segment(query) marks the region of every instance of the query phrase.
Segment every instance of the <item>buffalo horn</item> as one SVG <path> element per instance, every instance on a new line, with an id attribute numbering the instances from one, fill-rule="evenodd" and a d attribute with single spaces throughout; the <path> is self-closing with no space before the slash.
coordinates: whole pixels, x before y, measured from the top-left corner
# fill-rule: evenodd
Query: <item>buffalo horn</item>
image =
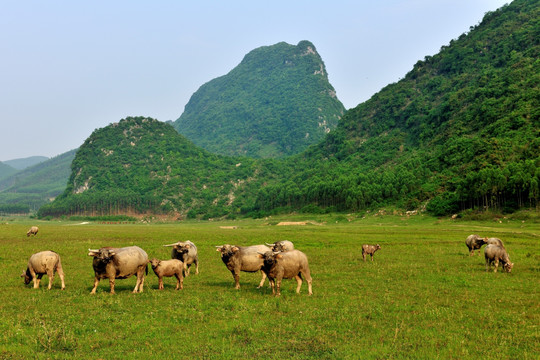
<path id="1" fill-rule="evenodd" d="M 178 242 L 176 243 L 165 245 L 162 246 L 166 247 L 170 247 L 174 246 L 178 244 Z"/>

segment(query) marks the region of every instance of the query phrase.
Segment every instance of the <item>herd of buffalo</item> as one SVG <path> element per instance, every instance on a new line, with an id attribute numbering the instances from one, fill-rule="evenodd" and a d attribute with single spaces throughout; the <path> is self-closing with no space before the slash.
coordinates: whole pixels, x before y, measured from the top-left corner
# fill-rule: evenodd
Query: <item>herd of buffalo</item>
<path id="1" fill-rule="evenodd" d="M 170 260 L 149 259 L 147 253 L 138 246 L 123 247 L 121 248 L 105 247 L 98 249 L 89 249 L 88 255 L 93 257 L 93 266 L 95 278 L 91 294 L 95 294 L 99 281 L 105 278 L 109 279 L 111 293 L 115 294 L 115 280 L 128 278 L 133 275 L 138 276 L 133 293 L 142 292 L 146 274 L 148 273 L 147 265 L 150 264 L 159 281 L 158 289 L 163 289 L 163 277 L 176 277 L 177 281 L 176 290 L 183 288 L 184 277 L 189 275 L 191 266 L 195 265 L 195 273 L 199 274 L 199 263 L 196 245 L 191 240 L 165 245 L 172 248 Z M 262 277 L 258 287 L 262 287 L 268 276 L 273 294 L 279 296 L 282 279 L 296 279 L 297 283 L 296 293 L 299 293 L 304 277 L 308 284 L 308 294 L 312 296 L 312 281 L 307 256 L 302 252 L 296 249 L 291 241 L 283 240 L 270 244 L 249 246 L 245 247 L 226 244 L 216 247 L 224 264 L 233 275 L 236 289 L 240 288 L 239 280 L 240 272 L 254 272 L 261 271 Z M 27 269 L 21 274 L 26 285 L 33 281 L 34 287 L 38 289 L 42 276 L 46 274 L 49 278 L 48 289 L 51 289 L 55 272 L 60 276 L 62 289 L 65 289 L 64 276 L 60 256 L 52 251 L 44 251 L 33 254 L 29 259 Z M 506 272 L 511 272 L 513 266 L 501 240 L 497 238 L 483 238 L 477 235 L 469 235 L 465 241 L 471 256 L 484 245 L 488 244 L 485 249 L 486 271 L 490 270 L 492 262 L 496 272 L 500 262 Z M 381 248 L 379 244 L 371 245 L 362 245 L 363 261 L 370 254 L 372 262 L 374 253 Z M 37 235 L 38 227 L 32 226 L 26 236 Z"/>

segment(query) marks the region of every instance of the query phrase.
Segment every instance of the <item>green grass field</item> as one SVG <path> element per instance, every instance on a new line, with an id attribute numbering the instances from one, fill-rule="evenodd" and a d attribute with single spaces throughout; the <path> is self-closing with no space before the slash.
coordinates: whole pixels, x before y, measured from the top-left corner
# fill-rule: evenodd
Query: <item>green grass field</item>
<path id="1" fill-rule="evenodd" d="M 192 222 L 153 224 L 92 224 L 0 218 L 0 359 L 55 358 L 124 359 L 190 358 L 201 359 L 537 359 L 540 352 L 539 323 L 540 224 L 529 221 L 480 222 L 443 220 L 421 216 L 406 218 L 395 216 L 357 218 L 347 221 L 344 216 L 309 217 L 298 215 L 294 217 L 228 222 Z M 87 255 L 89 247 L 139 245 L 152 257 L 169 259 L 170 249 L 161 246 L 178 240 L 191 240 L 199 247 L 200 273 L 184 279 L 184 290 L 174 291 L 176 279 L 166 277 L 164 291 L 157 290 L 158 282 L 150 267 L 143 294 L 132 294 L 136 277 L 117 281 L 116 295 L 109 295 L 108 280 L 102 280 L 95 296 L 89 294 L 93 284 L 92 258 Z M 310 259 L 314 296 L 308 296 L 305 281 L 299 295 L 295 294 L 296 280 L 284 280 L 281 297 L 272 297 L 270 288 L 257 289 L 259 273 L 241 273 L 241 290 L 235 290 L 232 277 L 213 246 L 225 244 L 249 245 L 290 239 Z M 66 277 L 66 290 L 61 292 L 59 277 L 55 277 L 53 289 L 47 292 L 48 277 L 43 277 L 41 289 L 36 290 L 24 285 L 20 276 L 31 254 L 43 250 L 53 250 L 60 253 Z M 502 238 L 515 265 L 512 273 L 486 273 L 483 254 L 469 258 L 464 239 L 471 233 Z M 366 243 L 382 245 L 373 262 L 362 262 L 361 246 Z M 322 225 L 275 226 L 279 220 L 311 220 Z M 40 226 L 37 237 L 25 237 L 30 224 Z M 238 226 L 234 229 L 223 229 L 219 226 Z"/>

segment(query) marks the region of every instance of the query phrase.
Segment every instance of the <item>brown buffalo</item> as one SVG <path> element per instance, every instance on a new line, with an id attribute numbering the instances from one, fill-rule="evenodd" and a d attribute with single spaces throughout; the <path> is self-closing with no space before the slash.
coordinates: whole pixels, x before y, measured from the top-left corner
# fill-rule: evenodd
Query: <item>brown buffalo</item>
<path id="1" fill-rule="evenodd" d="M 514 264 L 510 262 L 509 256 L 504 248 L 493 244 L 488 244 L 484 250 L 484 252 L 486 263 L 486 271 L 489 271 L 492 263 L 494 263 L 494 272 L 497 272 L 499 262 L 501 262 L 505 271 L 510 273 L 514 265 Z"/>
<path id="2" fill-rule="evenodd" d="M 171 254 L 171 259 L 177 259 L 183 262 L 185 276 L 188 276 L 190 272 L 190 268 L 193 263 L 196 267 L 195 275 L 199 273 L 199 265 L 197 248 L 194 243 L 188 240 L 189 241 L 182 242 L 172 243 L 174 244 L 163 245 L 166 247 L 173 247 Z"/>
<path id="3" fill-rule="evenodd" d="M 243 247 L 227 244 L 220 246 L 216 246 L 217 251 L 221 253 L 221 259 L 233 276 L 235 281 L 235 288 L 240 289 L 239 276 L 241 271 L 248 272 L 255 272 L 260 271 L 263 265 L 263 260 L 258 255 L 258 253 L 263 253 L 271 250 L 270 248 L 264 245 L 258 245 Z M 266 274 L 261 271 L 262 277 L 258 288 L 262 287 L 266 278 Z"/>
<path id="4" fill-rule="evenodd" d="M 377 250 L 381 249 L 381 247 L 379 244 L 373 245 L 364 244 L 363 246 L 362 244 L 362 254 L 364 262 L 365 262 L 368 254 L 370 255 L 371 259 L 372 263 L 374 254 Z"/>
<path id="5" fill-rule="evenodd" d="M 163 277 L 170 277 L 175 276 L 177 280 L 176 290 L 183 289 L 183 278 L 184 266 L 183 262 L 177 259 L 164 260 L 160 260 L 153 258 L 150 263 L 154 272 L 158 278 L 159 283 L 158 288 L 160 290 L 164 289 L 163 282 Z"/>
<path id="6" fill-rule="evenodd" d="M 60 256 L 56 253 L 52 251 L 44 251 L 33 254 L 29 259 L 27 269 L 21 275 L 24 279 L 25 284 L 29 284 L 33 280 L 34 284 L 34 288 L 38 288 L 43 275 L 47 274 L 49 278 L 48 289 L 51 289 L 54 278 L 55 271 L 57 272 L 61 280 L 62 291 L 65 289 L 64 277 L 64 273 L 62 268 Z"/>
<path id="7" fill-rule="evenodd" d="M 287 240 L 282 240 L 280 241 L 276 241 L 276 242 L 272 244 L 266 243 L 266 245 L 270 247 L 274 252 L 281 252 L 294 250 L 294 245 L 291 241 Z"/>
<path id="8" fill-rule="evenodd" d="M 36 226 L 32 226 L 27 232 L 27 237 L 31 236 L 29 235 L 34 235 L 34 236 L 38 234 L 39 228 Z"/>
<path id="9" fill-rule="evenodd" d="M 304 253 L 298 250 L 292 250 L 285 252 L 274 252 L 270 251 L 258 254 L 259 258 L 264 259 L 264 264 L 262 269 L 267 276 L 272 287 L 272 293 L 278 296 L 280 295 L 281 282 L 283 278 L 288 279 L 296 278 L 297 282 L 297 287 L 296 292 L 299 293 L 302 283 L 302 274 L 308 283 L 308 295 L 312 295 L 312 279 L 310 274 L 310 270 L 307 257 Z M 277 286 L 277 294 L 276 291 L 276 284 Z"/>
<path id="10" fill-rule="evenodd" d="M 474 254 L 474 250 L 477 250 L 481 248 L 486 242 L 487 238 L 483 238 L 477 235 L 472 234 L 474 235 L 469 235 L 466 240 L 466 246 L 468 247 L 470 254 L 468 255 L 473 256 Z"/>
<path id="11" fill-rule="evenodd" d="M 133 293 L 142 292 L 145 278 L 145 272 L 148 273 L 147 263 L 149 263 L 147 254 L 144 250 L 136 246 L 118 248 L 104 247 L 97 250 L 89 249 L 88 255 L 93 257 L 93 267 L 95 274 L 94 286 L 90 294 L 95 294 L 100 279 L 107 278 L 109 279 L 111 295 L 115 293 L 115 279 L 125 279 L 133 275 L 137 274 L 137 281 Z"/>

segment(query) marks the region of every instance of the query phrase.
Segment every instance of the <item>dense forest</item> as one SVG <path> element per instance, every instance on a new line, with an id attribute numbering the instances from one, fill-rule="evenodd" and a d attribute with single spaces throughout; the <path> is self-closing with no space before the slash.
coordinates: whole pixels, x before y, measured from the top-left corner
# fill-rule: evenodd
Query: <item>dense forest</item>
<path id="1" fill-rule="evenodd" d="M 78 151 L 72 166 L 72 173 L 66 191 L 51 204 L 40 208 L 40 216 L 54 216 L 70 214 L 153 213 L 176 214 L 180 217 L 208 217 L 246 215 L 259 216 L 286 211 L 325 212 L 336 211 L 355 211 L 389 205 L 409 210 L 424 208 L 436 215 L 452 214 L 467 209 L 496 209 L 506 213 L 522 207 L 538 207 L 540 174 L 540 61 L 539 46 L 540 32 L 539 1 L 516 0 L 496 11 L 487 13 L 480 24 L 442 48 L 439 53 L 419 61 L 403 79 L 387 86 L 369 100 L 348 111 L 333 130 L 319 143 L 296 155 L 282 159 L 259 159 L 219 156 L 198 148 L 168 125 L 148 118 L 129 118 L 94 132 Z"/>
<path id="2" fill-rule="evenodd" d="M 337 97 L 334 89 L 329 82 L 325 66 L 314 45 L 308 41 L 301 41 L 295 46 L 283 42 L 270 46 L 260 47 L 248 53 L 239 65 L 225 75 L 212 80 L 202 86 L 192 96 L 179 119 L 174 123 L 174 127 L 197 145 L 217 154 L 234 156 L 238 155 L 260 158 L 277 158 L 299 153 L 322 139 L 328 131 L 335 128 L 345 109 Z"/>

